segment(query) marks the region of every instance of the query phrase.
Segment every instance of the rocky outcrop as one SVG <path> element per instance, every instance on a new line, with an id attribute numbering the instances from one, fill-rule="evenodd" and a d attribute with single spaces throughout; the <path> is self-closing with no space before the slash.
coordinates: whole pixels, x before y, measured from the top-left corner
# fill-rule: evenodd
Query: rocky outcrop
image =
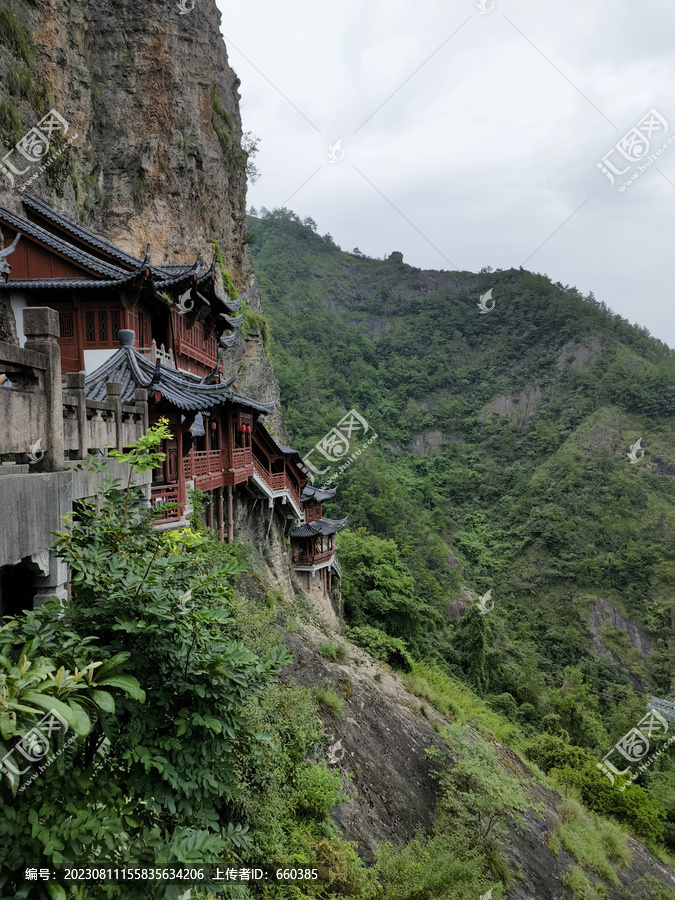
<path id="1" fill-rule="evenodd" d="M 524 389 L 518 394 L 500 396 L 494 399 L 481 414 L 481 418 L 484 422 L 491 414 L 514 416 L 518 425 L 524 425 L 535 412 L 542 397 L 542 390 L 538 384 L 530 388 Z"/>
<path id="2" fill-rule="evenodd" d="M 647 634 L 629 619 L 624 617 L 614 605 L 602 598 L 598 598 L 592 610 L 590 625 L 592 634 L 597 638 L 597 629 L 610 626 L 618 628 L 627 634 L 630 640 L 631 646 L 645 656 L 652 655 L 652 644 Z M 603 643 L 602 647 L 606 650 Z"/>
<path id="3" fill-rule="evenodd" d="M 75 135 L 71 149 L 29 187 L 32 193 L 134 254 L 144 256 L 147 241 L 154 247 L 153 261 L 182 262 L 213 251 L 208 242 L 215 239 L 222 248 L 225 263 L 237 283 L 242 284 L 245 223 L 246 155 L 241 149 L 238 78 L 229 66 L 226 49 L 220 34 L 220 16 L 214 0 L 199 0 L 189 14 L 181 16 L 177 3 L 149 0 L 141 4 L 123 0 L 94 0 L 88 3 L 35 0 L 29 3 L 7 4 L 24 41 L 35 45 L 27 50 L 9 34 L 1 33 L 0 91 L 16 114 L 13 136 L 4 128 L 3 141 L 8 146 L 37 123 L 46 110 L 54 107 L 69 124 L 68 136 Z M 4 178 L 0 182 L 0 202 L 17 208 L 22 185 L 19 177 L 13 190 Z"/>

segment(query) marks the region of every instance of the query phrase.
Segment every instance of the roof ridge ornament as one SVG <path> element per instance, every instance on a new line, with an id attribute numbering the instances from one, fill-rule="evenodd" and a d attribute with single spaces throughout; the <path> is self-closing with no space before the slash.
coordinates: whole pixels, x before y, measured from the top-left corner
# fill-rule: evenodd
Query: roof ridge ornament
<path id="1" fill-rule="evenodd" d="M 22 235 L 17 231 L 16 237 L 10 246 L 1 251 L 0 252 L 0 276 L 2 276 L 7 283 L 11 270 L 11 265 L 5 261 L 7 257 L 11 255 L 15 250 L 18 243 Z"/>

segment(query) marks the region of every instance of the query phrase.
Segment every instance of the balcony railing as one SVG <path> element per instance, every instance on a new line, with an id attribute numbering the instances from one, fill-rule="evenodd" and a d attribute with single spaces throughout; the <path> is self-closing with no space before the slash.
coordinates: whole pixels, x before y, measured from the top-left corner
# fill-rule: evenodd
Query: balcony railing
<path id="1" fill-rule="evenodd" d="M 286 479 L 284 473 L 269 473 L 261 463 L 254 457 L 253 459 L 255 470 L 272 491 L 283 491 L 286 487 Z"/>
<path id="2" fill-rule="evenodd" d="M 301 554 L 293 554 L 293 566 L 308 567 L 319 565 L 330 561 L 334 554 L 334 550 L 329 550 L 316 553 L 311 555 Z"/>
<path id="3" fill-rule="evenodd" d="M 179 503 L 178 485 L 156 485 L 151 488 L 151 503 L 154 506 L 160 503 Z M 183 509 L 180 505 L 179 507 L 172 509 L 163 511 L 158 519 L 153 522 L 153 524 L 163 524 L 167 522 L 180 521 Z"/>
<path id="4" fill-rule="evenodd" d="M 236 448 L 231 451 L 232 455 L 232 468 L 235 470 L 247 469 L 251 464 L 252 456 L 252 452 L 250 448 Z"/>
<path id="5" fill-rule="evenodd" d="M 223 467 L 221 450 L 211 450 L 209 451 L 192 451 L 183 459 L 184 467 L 184 476 L 186 480 L 196 477 L 211 475 L 222 473 Z"/>

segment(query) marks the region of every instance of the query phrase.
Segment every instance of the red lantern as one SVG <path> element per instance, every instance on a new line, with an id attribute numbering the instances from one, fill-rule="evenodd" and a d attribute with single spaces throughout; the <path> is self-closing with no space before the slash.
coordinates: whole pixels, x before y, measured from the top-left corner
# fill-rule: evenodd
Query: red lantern
<path id="1" fill-rule="evenodd" d="M 246 428 L 246 432 L 249 436 L 252 432 L 252 430 L 250 425 L 247 425 Z"/>
<path id="2" fill-rule="evenodd" d="M 211 430 L 214 431 L 215 431 L 217 426 L 216 427 L 216 422 L 211 422 Z"/>

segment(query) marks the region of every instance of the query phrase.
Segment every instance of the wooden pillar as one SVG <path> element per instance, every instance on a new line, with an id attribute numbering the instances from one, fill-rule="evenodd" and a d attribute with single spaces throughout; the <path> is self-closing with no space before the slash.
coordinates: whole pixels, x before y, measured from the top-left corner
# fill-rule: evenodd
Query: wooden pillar
<path id="1" fill-rule="evenodd" d="M 325 568 L 322 570 L 323 597 L 326 598 L 327 592 L 327 585 L 326 570 Z"/>
<path id="2" fill-rule="evenodd" d="M 179 410 L 177 418 L 176 436 L 177 446 L 177 472 L 178 494 L 178 503 L 183 504 L 182 509 L 178 511 L 182 517 L 185 507 L 184 505 L 186 500 L 185 483 L 183 461 L 183 448 L 182 429 L 181 414 Z"/>
<path id="3" fill-rule="evenodd" d="M 233 506 L 233 489 L 231 485 L 227 485 L 227 543 L 229 544 L 233 543 L 234 537 Z"/>
<path id="4" fill-rule="evenodd" d="M 310 572 L 307 572 L 307 585 L 308 593 L 311 589 L 311 584 L 310 580 L 311 576 Z"/>
<path id="5" fill-rule="evenodd" d="M 223 487 L 216 489 L 217 505 L 217 515 L 218 539 L 220 542 L 224 542 L 224 512 Z"/>
<path id="6" fill-rule="evenodd" d="M 207 526 L 212 533 L 214 529 L 214 506 L 213 491 L 208 495 L 209 499 L 207 509 Z"/>

